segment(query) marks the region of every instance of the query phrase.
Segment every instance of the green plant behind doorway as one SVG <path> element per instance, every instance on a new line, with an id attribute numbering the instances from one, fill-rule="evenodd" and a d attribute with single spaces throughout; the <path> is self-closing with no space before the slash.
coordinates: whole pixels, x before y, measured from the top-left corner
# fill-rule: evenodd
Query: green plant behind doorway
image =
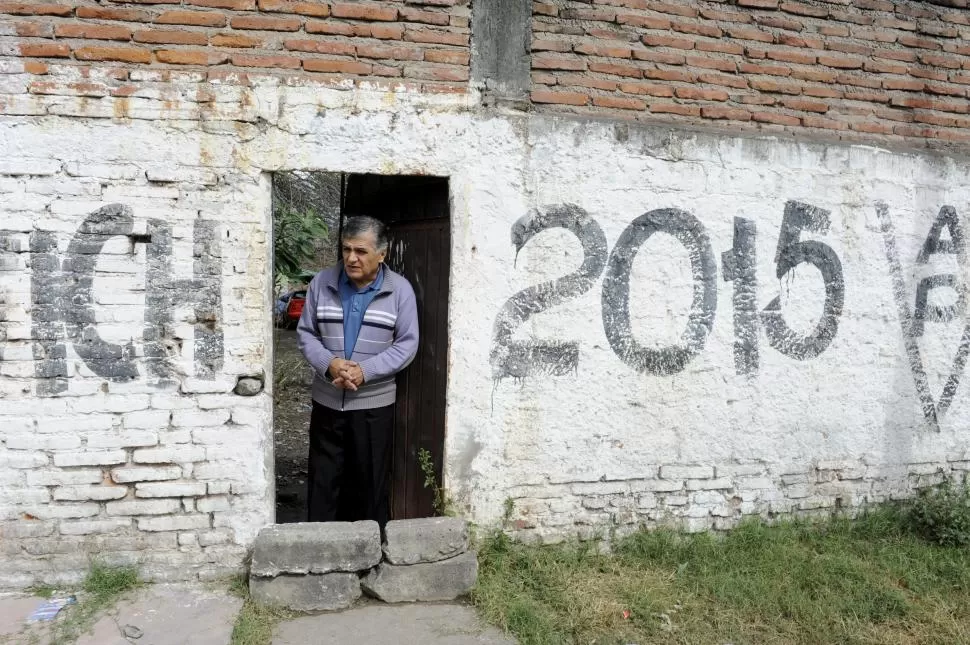
<path id="1" fill-rule="evenodd" d="M 306 268 L 313 260 L 318 243 L 329 236 L 328 226 L 320 214 L 310 209 L 300 210 L 285 207 L 274 209 L 273 216 L 274 244 L 274 271 L 277 285 L 298 282 L 307 282 L 314 273 Z"/>

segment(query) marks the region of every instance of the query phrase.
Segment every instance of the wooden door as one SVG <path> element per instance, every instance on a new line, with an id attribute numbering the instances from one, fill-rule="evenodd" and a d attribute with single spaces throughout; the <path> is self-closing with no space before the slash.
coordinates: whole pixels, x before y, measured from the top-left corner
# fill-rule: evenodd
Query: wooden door
<path id="1" fill-rule="evenodd" d="M 419 466 L 419 453 L 423 448 L 431 455 L 436 479 L 441 482 L 444 446 L 447 374 L 448 332 L 448 306 L 451 240 L 447 178 L 432 177 L 350 175 L 347 182 L 344 203 L 344 216 L 367 214 L 386 222 L 389 229 L 390 244 L 386 262 L 389 267 L 407 278 L 415 291 L 419 319 L 420 339 L 417 355 L 408 368 L 398 375 L 391 474 L 391 515 L 394 520 L 434 516 L 433 490 L 424 486 L 425 477 Z"/>

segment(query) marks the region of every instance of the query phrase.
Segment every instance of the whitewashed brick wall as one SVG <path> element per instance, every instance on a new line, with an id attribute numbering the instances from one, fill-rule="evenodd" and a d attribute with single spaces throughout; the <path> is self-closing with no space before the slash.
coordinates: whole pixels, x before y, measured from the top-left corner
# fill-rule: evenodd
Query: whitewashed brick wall
<path id="1" fill-rule="evenodd" d="M 935 287 L 923 311 L 932 314 L 962 293 L 963 257 L 940 248 L 924 263 L 917 257 L 945 205 L 964 218 L 970 211 L 970 167 L 961 156 L 652 128 L 630 124 L 474 111 L 477 97 L 323 89 L 260 79 L 250 88 L 212 86 L 214 103 L 193 103 L 201 76 L 172 73 L 171 85 L 146 74 L 144 95 L 125 100 L 58 95 L 7 97 L 0 123 L 0 412 L 0 587 L 77 580 L 92 556 L 137 564 L 150 579 L 213 578 L 239 570 L 256 530 L 273 521 L 271 397 L 234 395 L 237 379 L 271 374 L 269 224 L 270 172 L 293 169 L 450 176 L 453 228 L 450 316 L 446 484 L 470 518 L 486 525 L 500 521 L 506 499 L 515 501 L 512 525 L 522 537 L 546 541 L 668 523 L 694 530 L 730 527 L 746 514 L 823 513 L 898 497 L 970 467 L 962 364 L 953 365 L 964 325 L 962 303 L 949 322 L 926 322 L 922 336 L 912 330 L 917 284 L 930 274 L 953 275 L 957 290 Z M 796 341 L 812 333 L 827 297 L 821 272 L 804 262 L 778 278 L 776 255 L 789 202 L 828 211 L 828 226 L 788 223 L 788 242 L 823 242 L 840 261 L 844 290 L 835 336 L 823 343 L 775 343 L 768 336 L 773 298 Z M 631 222 L 656 209 L 679 209 L 697 224 L 679 240 L 661 232 L 636 246 Z M 737 246 L 736 217 L 751 224 L 747 286 L 738 290 L 721 256 Z M 500 313 L 518 292 L 581 270 L 586 273 L 520 299 L 535 312 L 525 319 Z M 77 237 L 85 217 L 114 212 L 106 228 Z M 71 267 L 83 265 L 90 260 L 91 291 L 71 286 Z M 689 311 L 709 309 L 685 335 Z M 654 361 L 646 350 L 681 345 Z M 17 63 L 3 62 L 2 72 L 17 77 Z M 555 214 L 579 233 L 550 224 Z M 92 355 L 93 330 L 105 344 Z M 78 250 L 103 241 L 97 255 Z"/>

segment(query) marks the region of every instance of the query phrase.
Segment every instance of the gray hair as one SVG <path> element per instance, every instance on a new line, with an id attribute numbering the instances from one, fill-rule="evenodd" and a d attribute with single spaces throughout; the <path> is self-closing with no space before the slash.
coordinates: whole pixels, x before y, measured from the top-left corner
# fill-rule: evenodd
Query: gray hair
<path id="1" fill-rule="evenodd" d="M 388 243 L 387 229 L 385 224 L 374 217 L 363 215 L 350 217 L 344 221 L 341 233 L 341 241 L 353 238 L 358 238 L 367 233 L 373 233 L 375 241 L 375 247 L 378 252 L 387 251 Z"/>

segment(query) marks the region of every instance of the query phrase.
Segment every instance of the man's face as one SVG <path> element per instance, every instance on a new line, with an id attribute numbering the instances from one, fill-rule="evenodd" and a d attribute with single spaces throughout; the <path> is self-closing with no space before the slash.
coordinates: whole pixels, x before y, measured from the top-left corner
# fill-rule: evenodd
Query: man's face
<path id="1" fill-rule="evenodd" d="M 344 269 L 350 279 L 359 286 L 363 286 L 373 281 L 377 276 L 380 264 L 384 259 L 386 251 L 377 251 L 375 235 L 371 232 L 367 232 L 358 237 L 346 238 L 342 239 L 342 253 Z"/>

